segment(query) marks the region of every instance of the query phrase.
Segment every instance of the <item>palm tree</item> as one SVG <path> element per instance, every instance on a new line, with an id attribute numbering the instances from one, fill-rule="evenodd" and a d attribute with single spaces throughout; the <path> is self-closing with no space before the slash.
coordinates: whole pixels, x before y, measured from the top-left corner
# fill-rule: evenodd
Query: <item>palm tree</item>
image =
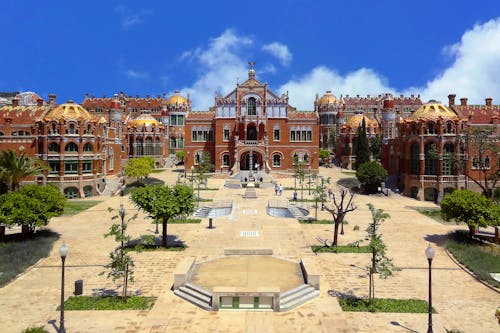
<path id="1" fill-rule="evenodd" d="M 14 191 L 18 189 L 21 181 L 27 177 L 41 173 L 45 169 L 38 161 L 31 158 L 22 153 L 18 156 L 15 151 L 8 149 L 10 150 L 0 151 L 0 182 L 3 183 L 7 191 Z"/>

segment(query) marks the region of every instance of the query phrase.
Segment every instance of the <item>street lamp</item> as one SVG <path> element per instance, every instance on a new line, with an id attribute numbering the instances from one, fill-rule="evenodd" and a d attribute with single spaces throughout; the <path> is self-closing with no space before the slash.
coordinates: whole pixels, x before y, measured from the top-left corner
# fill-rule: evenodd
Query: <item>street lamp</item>
<path id="1" fill-rule="evenodd" d="M 428 299 L 428 328 L 427 333 L 433 333 L 432 324 L 432 277 L 431 273 L 432 269 L 432 262 L 435 252 L 433 248 L 429 244 L 425 251 L 426 256 L 428 260 L 429 266 L 429 278 Z"/>
<path id="2" fill-rule="evenodd" d="M 68 248 L 65 243 L 64 241 L 59 250 L 59 252 L 62 262 L 62 269 L 61 290 L 61 294 L 60 315 L 60 322 L 59 333 L 66 333 L 65 327 L 64 324 L 64 289 L 65 281 L 64 277 L 65 271 L 65 260 L 68 252 Z"/>

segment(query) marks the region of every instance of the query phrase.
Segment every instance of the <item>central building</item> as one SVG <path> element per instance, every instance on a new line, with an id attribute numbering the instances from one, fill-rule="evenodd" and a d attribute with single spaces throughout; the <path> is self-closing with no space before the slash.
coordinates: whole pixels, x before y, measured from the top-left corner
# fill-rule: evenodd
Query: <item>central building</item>
<path id="1" fill-rule="evenodd" d="M 267 172 L 292 170 L 295 163 L 300 163 L 306 168 L 317 171 L 318 167 L 319 132 L 318 117 L 316 111 L 299 111 L 288 104 L 288 93 L 279 95 L 270 90 L 267 85 L 258 81 L 251 62 L 247 80 L 241 84 L 237 84 L 235 89 L 225 96 L 217 95 L 215 99 L 215 105 L 207 111 L 188 111 L 185 124 L 185 166 L 187 170 L 200 164 L 204 154 L 209 156 L 217 171 L 226 172 L 237 172 L 241 170 L 257 169 Z"/>

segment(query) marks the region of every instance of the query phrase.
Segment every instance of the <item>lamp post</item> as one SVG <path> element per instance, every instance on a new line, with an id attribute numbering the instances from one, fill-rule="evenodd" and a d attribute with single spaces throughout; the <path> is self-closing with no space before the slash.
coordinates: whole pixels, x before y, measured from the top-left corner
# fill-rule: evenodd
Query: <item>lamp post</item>
<path id="1" fill-rule="evenodd" d="M 64 292 L 65 280 L 64 276 L 65 272 L 65 260 L 68 252 L 68 248 L 65 243 L 64 241 L 59 250 L 59 252 L 62 262 L 62 268 L 61 289 L 61 294 L 60 315 L 60 322 L 59 333 L 66 333 L 65 327 L 64 324 Z"/>
<path id="2" fill-rule="evenodd" d="M 123 204 L 121 202 L 120 207 L 118 212 L 121 220 L 121 249 L 123 249 L 124 245 L 123 235 L 124 231 L 124 221 L 126 212 Z"/>
<path id="3" fill-rule="evenodd" d="M 432 274 L 431 276 L 432 268 L 432 262 L 435 252 L 433 248 L 429 244 L 425 251 L 426 256 L 428 260 L 429 268 L 429 277 L 428 298 L 428 328 L 427 333 L 433 333 L 432 324 Z"/>
<path id="4" fill-rule="evenodd" d="M 191 166 L 191 186 L 193 189 L 194 185 L 194 166 Z"/>

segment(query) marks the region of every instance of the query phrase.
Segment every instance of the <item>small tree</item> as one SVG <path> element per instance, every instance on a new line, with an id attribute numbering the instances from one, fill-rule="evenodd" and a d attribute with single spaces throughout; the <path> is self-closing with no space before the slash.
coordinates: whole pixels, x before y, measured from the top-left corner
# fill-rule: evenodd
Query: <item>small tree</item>
<path id="1" fill-rule="evenodd" d="M 182 184 L 177 184 L 172 187 L 160 185 L 150 186 L 134 189 L 131 195 L 132 202 L 139 208 L 147 213 L 155 219 L 162 222 L 162 246 L 167 248 L 167 223 L 173 218 L 180 216 L 191 214 L 194 210 L 194 196 L 192 187 Z"/>
<path id="2" fill-rule="evenodd" d="M 370 149 L 368 140 L 366 132 L 366 124 L 364 116 L 363 118 L 361 127 L 358 128 L 358 132 L 356 148 L 356 163 L 358 169 L 361 164 L 371 161 L 370 160 Z"/>
<path id="3" fill-rule="evenodd" d="M 19 187 L 20 182 L 24 179 L 31 176 L 42 173 L 46 169 L 42 164 L 40 160 L 33 159 L 27 156 L 23 152 L 19 155 L 13 150 L 9 149 L 9 150 L 0 151 L 0 182 L 4 184 L 2 187 L 8 191 L 16 191 Z"/>
<path id="4" fill-rule="evenodd" d="M 184 150 L 180 150 L 178 151 L 177 151 L 175 155 L 177 159 L 177 160 L 182 161 L 184 161 L 185 154 Z"/>
<path id="5" fill-rule="evenodd" d="M 359 181 L 368 193 L 377 193 L 378 187 L 380 187 L 382 181 L 387 178 L 388 174 L 387 170 L 378 162 L 373 161 L 373 162 L 362 163 L 356 171 L 356 176 Z"/>
<path id="6" fill-rule="evenodd" d="M 381 159 L 381 148 L 382 144 L 381 137 L 380 135 L 377 135 L 371 139 L 370 142 L 370 151 L 373 158 L 373 160 L 378 161 Z"/>
<path id="7" fill-rule="evenodd" d="M 112 216 L 112 220 L 120 219 L 120 223 L 112 224 L 108 232 L 104 236 L 105 238 L 110 237 L 114 237 L 115 241 L 120 243 L 120 246 L 116 248 L 109 254 L 111 261 L 110 263 L 104 266 L 108 271 L 107 278 L 111 277 L 114 282 L 119 279 L 123 279 L 122 292 L 122 299 L 125 303 L 127 298 L 128 281 L 133 282 L 134 278 L 134 274 L 133 267 L 135 266 L 132 257 L 125 251 L 125 247 L 130 240 L 130 237 L 126 235 L 127 224 L 138 217 L 136 213 L 126 221 L 125 220 L 126 212 L 122 204 L 120 208 L 117 215 Z M 108 212 L 113 212 L 113 208 L 108 208 Z M 101 272 L 100 275 L 106 274 L 105 272 Z"/>
<path id="8" fill-rule="evenodd" d="M 331 155 L 330 151 L 326 149 L 320 149 L 318 155 L 323 165 L 324 164 L 329 164 L 330 159 Z"/>
<path id="9" fill-rule="evenodd" d="M 337 195 L 333 194 L 333 207 L 329 208 L 326 204 L 323 208 L 331 214 L 333 218 L 334 228 L 333 241 L 331 247 L 338 246 L 338 228 L 344 221 L 345 216 L 350 212 L 351 212 L 358 208 L 353 204 L 354 193 L 353 192 L 342 189 L 340 193 L 340 198 L 337 199 Z"/>
<path id="10" fill-rule="evenodd" d="M 0 224 L 11 225 L 18 225 L 22 226 L 24 232 L 31 234 L 35 233 L 36 228 L 47 225 L 52 217 L 61 215 L 63 213 L 66 199 L 55 186 L 50 184 L 45 186 L 35 185 L 29 185 L 25 186 L 18 191 L 0 195 Z"/>
<path id="11" fill-rule="evenodd" d="M 371 212 L 372 221 L 367 228 L 367 239 L 370 241 L 368 245 L 371 253 L 371 264 L 367 267 L 369 278 L 369 301 L 372 306 L 375 296 L 374 274 L 379 272 L 379 276 L 384 279 L 392 276 L 394 271 L 398 269 L 393 265 L 392 260 L 386 256 L 386 246 L 381 237 L 378 230 L 382 222 L 391 216 L 382 209 L 377 209 L 370 203 L 367 204 Z"/>
<path id="12" fill-rule="evenodd" d="M 317 220 L 317 217 L 318 203 L 321 202 L 323 207 L 324 203 L 326 199 L 326 185 L 330 183 L 330 178 L 326 179 L 322 177 L 321 180 L 321 184 L 317 184 L 315 188 L 313 189 L 313 193 L 315 204 L 315 220 Z M 316 180 L 318 176 L 314 173 L 314 179 Z"/>
<path id="13" fill-rule="evenodd" d="M 143 157 L 139 158 L 133 158 L 129 160 L 125 168 L 125 173 L 127 177 L 133 177 L 137 178 L 139 182 L 142 182 L 144 177 L 147 177 L 151 173 L 154 166 L 154 160 L 149 157 Z"/>
<path id="14" fill-rule="evenodd" d="M 473 237 L 476 227 L 496 226 L 500 225 L 500 208 L 483 195 L 469 190 L 456 190 L 450 194 L 446 195 L 441 202 L 441 215 L 444 220 L 448 221 L 453 220 L 457 223 L 464 223 L 468 225 L 470 231 L 470 235 Z"/>

